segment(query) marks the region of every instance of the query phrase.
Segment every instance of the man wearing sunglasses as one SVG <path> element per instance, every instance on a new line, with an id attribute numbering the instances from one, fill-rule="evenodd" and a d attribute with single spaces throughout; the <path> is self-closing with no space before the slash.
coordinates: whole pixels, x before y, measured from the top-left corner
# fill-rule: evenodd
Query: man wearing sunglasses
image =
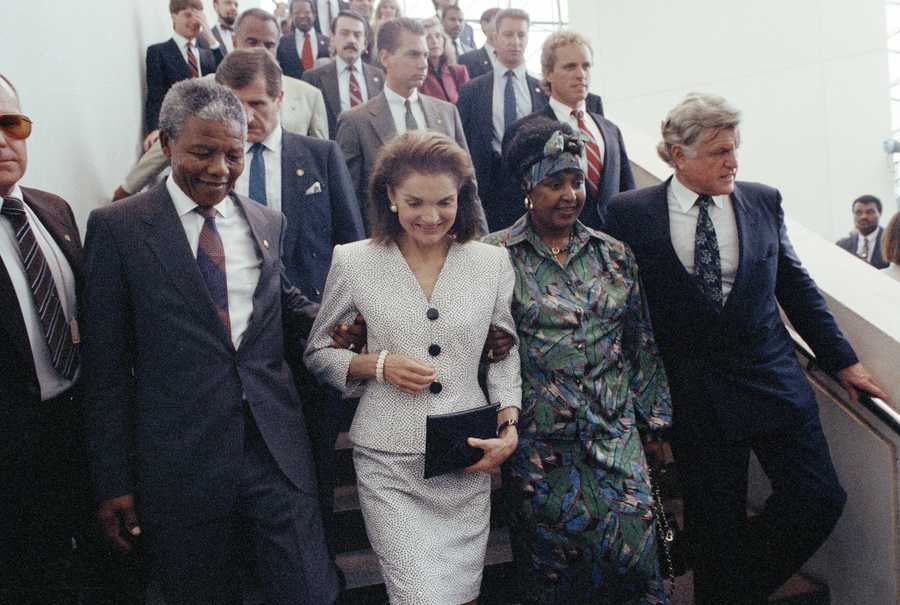
<path id="1" fill-rule="evenodd" d="M 20 603 L 49 602 L 46 592 L 63 579 L 51 571 L 73 554 L 71 546 L 76 520 L 90 518 L 89 479 L 86 475 L 79 431 L 81 398 L 78 389 L 79 367 L 75 293 L 80 274 L 81 243 L 73 214 L 67 202 L 52 194 L 19 185 L 27 169 L 27 140 L 33 124 L 21 111 L 18 95 L 11 82 L 0 75 L 0 292 L 0 464 L 0 481 L 5 495 L 0 500 L 0 602 Z M 43 594 L 29 593 L 38 587 Z"/>

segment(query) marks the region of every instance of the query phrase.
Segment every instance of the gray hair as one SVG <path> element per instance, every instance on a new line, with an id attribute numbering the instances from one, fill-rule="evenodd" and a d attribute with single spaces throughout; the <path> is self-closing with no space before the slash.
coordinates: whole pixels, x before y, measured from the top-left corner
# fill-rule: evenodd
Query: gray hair
<path id="1" fill-rule="evenodd" d="M 668 164 L 673 167 L 672 148 L 676 145 L 682 147 L 687 155 L 692 158 L 696 153 L 696 145 L 701 142 L 704 131 L 711 130 L 736 129 L 740 122 L 740 112 L 725 99 L 716 95 L 700 93 L 690 93 L 685 99 L 670 111 L 661 125 L 662 139 L 657 147 L 658 155 Z"/>
<path id="2" fill-rule="evenodd" d="M 6 94 L 15 101 L 18 106 L 20 102 L 17 90 L 9 79 L 2 74 L 0 74 L 0 91 Z"/>
<path id="3" fill-rule="evenodd" d="M 247 118 L 242 103 L 230 89 L 213 81 L 205 79 L 187 79 L 173 85 L 163 100 L 159 118 L 159 129 L 161 134 L 165 134 L 171 142 L 177 140 L 188 118 L 194 116 L 202 119 L 238 123 L 245 138 L 247 133 Z"/>

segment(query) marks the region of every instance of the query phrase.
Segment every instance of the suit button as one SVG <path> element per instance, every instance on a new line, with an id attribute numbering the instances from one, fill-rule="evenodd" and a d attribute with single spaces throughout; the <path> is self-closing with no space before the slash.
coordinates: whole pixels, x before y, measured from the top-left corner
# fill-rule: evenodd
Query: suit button
<path id="1" fill-rule="evenodd" d="M 313 257 L 311 258 L 318 258 L 318 253 L 316 252 L 312 252 L 311 256 Z"/>
<path id="2" fill-rule="evenodd" d="M 438 310 L 432 307 L 427 310 L 426 315 L 426 316 L 429 320 L 434 321 L 438 319 L 439 315 L 439 314 Z"/>
<path id="3" fill-rule="evenodd" d="M 442 350 L 440 346 L 436 344 L 431 344 L 428 349 L 428 353 L 433 357 L 439 356 Z"/>
<path id="4" fill-rule="evenodd" d="M 438 394 L 442 391 L 443 387 L 441 383 L 436 381 L 430 385 L 429 389 L 432 394 Z"/>

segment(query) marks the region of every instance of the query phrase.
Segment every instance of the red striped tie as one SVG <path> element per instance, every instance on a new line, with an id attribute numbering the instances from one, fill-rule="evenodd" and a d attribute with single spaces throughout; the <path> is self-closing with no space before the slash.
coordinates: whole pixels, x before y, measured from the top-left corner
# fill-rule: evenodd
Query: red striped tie
<path id="1" fill-rule="evenodd" d="M 4 198 L 2 214 L 8 218 L 13 228 L 25 271 L 47 343 L 52 365 L 63 377 L 70 379 L 74 376 L 78 363 L 78 356 L 57 290 L 53 276 L 45 256 L 36 239 L 31 227 L 22 201 L 15 198 Z"/>
<path id="2" fill-rule="evenodd" d="M 587 182 L 593 193 L 597 193 L 599 189 L 599 185 L 603 169 L 603 164 L 600 153 L 600 150 L 595 139 L 587 127 L 584 120 L 584 112 L 580 110 L 573 110 L 572 115 L 576 118 L 578 126 L 581 132 L 581 137 L 584 144 L 587 163 Z"/>
<path id="3" fill-rule="evenodd" d="M 354 64 L 348 65 L 349 75 L 349 87 L 350 103 L 351 107 L 355 107 L 363 103 L 362 94 L 358 81 L 355 76 L 356 69 Z"/>
<path id="4" fill-rule="evenodd" d="M 310 32 L 305 32 L 305 38 L 302 50 L 301 59 L 302 64 L 305 70 L 309 70 L 313 67 L 314 61 L 311 44 Z"/>
<path id="5" fill-rule="evenodd" d="M 197 59 L 192 50 L 192 46 L 191 41 L 188 41 L 186 46 L 187 52 L 187 57 L 188 67 L 192 78 L 196 78 L 200 76 L 199 69 Z"/>

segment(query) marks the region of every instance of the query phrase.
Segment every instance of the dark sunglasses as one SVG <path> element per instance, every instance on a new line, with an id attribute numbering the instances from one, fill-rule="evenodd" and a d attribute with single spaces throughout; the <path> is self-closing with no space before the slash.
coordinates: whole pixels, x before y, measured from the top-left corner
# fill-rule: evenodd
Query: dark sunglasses
<path id="1" fill-rule="evenodd" d="M 12 114 L 0 113 L 0 128 L 11 137 L 22 140 L 28 138 L 31 133 L 32 127 L 32 121 L 24 115 L 20 114 Z"/>

